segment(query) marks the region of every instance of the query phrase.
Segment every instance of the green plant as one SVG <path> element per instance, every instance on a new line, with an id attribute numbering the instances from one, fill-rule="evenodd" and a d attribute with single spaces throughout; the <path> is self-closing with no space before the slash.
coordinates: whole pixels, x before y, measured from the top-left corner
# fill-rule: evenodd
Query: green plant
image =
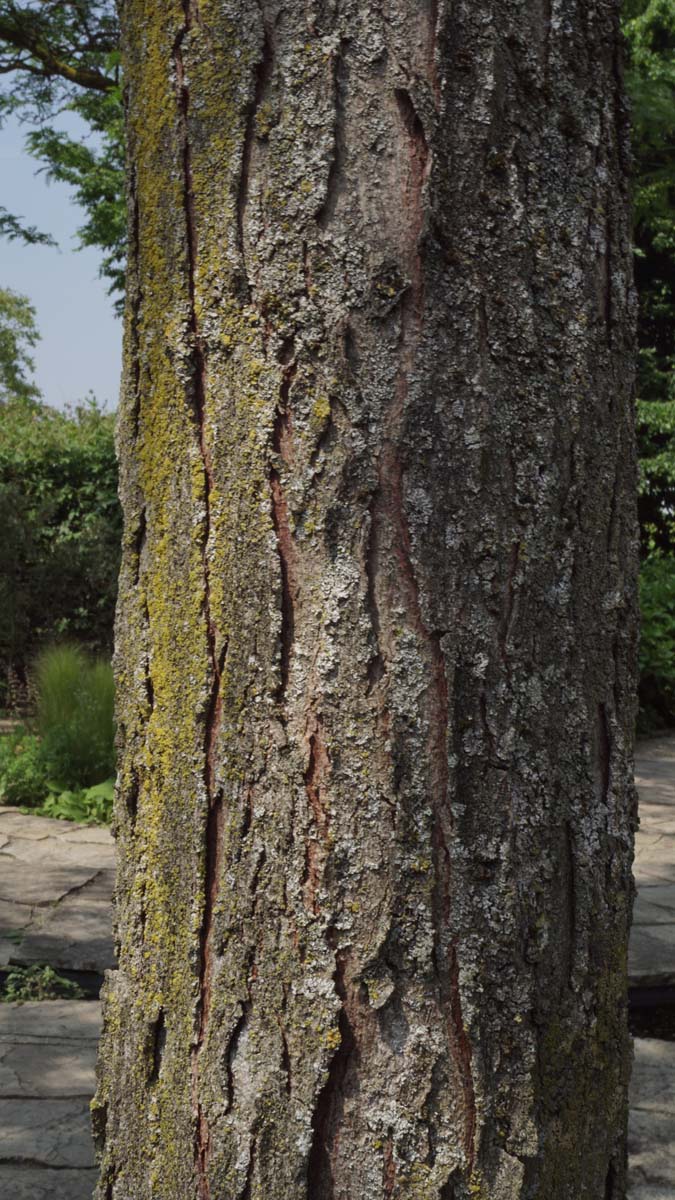
<path id="1" fill-rule="evenodd" d="M 675 558 L 665 555 L 653 554 L 642 563 L 640 581 L 640 597 L 642 621 L 640 652 L 640 709 L 638 727 L 640 732 L 648 732 L 675 722 Z"/>
<path id="2" fill-rule="evenodd" d="M 3 803 L 19 806 L 33 806 L 40 803 L 46 797 L 48 790 L 47 775 L 38 738 L 21 729 L 0 739 L 0 797 Z"/>
<path id="3" fill-rule="evenodd" d="M 50 965 L 36 965 L 28 967 L 12 967 L 6 976 L 4 987 L 0 992 L 0 1002 L 9 1002 L 23 1003 L 27 1001 L 38 1001 L 62 999 L 80 999 L 84 997 L 84 992 L 77 984 L 61 976 Z"/>
<path id="4" fill-rule="evenodd" d="M 121 544 L 121 512 L 117 496 L 117 468 L 114 449 L 114 418 L 91 401 L 64 413 L 27 398 L 0 404 L 0 654 L 1 687 L 11 666 L 21 673 L 41 648 L 59 639 L 73 639 L 99 655 L 111 652 L 113 618 Z"/>
<path id="5" fill-rule="evenodd" d="M 111 822 L 115 781 L 111 778 L 89 788 L 78 791 L 65 790 L 61 791 L 50 787 L 50 794 L 38 810 L 39 815 L 55 818 L 70 820 L 88 824 L 107 824 Z"/>
<path id="6" fill-rule="evenodd" d="M 53 646 L 42 653 L 36 662 L 35 675 L 37 690 L 37 726 L 41 741 L 41 755 L 50 781 L 59 792 L 89 788 L 109 778 L 115 771 L 114 738 L 114 685 L 110 664 L 100 660 L 93 660 L 79 647 L 71 645 Z"/>

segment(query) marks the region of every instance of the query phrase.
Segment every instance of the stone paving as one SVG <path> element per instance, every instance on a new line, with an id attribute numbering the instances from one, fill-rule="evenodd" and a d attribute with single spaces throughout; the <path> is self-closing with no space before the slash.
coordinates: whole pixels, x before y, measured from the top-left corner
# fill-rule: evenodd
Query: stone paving
<path id="1" fill-rule="evenodd" d="M 634 872 L 638 890 L 629 958 L 629 970 L 631 987 L 675 986 L 675 736 L 641 743 L 638 750 L 636 776 L 640 799 L 640 829 L 637 836 Z"/>
<path id="2" fill-rule="evenodd" d="M 100 1025 L 100 1005 L 95 1001 L 48 1001 L 40 1003 L 0 1004 L 0 1197 L 15 1200 L 90 1200 L 97 1176 L 90 1128 L 89 1103 L 94 1090 L 94 1065 Z M 22 814 L 14 809 L 0 807 L 0 966 L 48 963 L 57 970 L 100 975 L 114 963 L 111 929 L 111 904 L 114 875 L 114 846 L 109 830 Z"/>
<path id="3" fill-rule="evenodd" d="M 114 879 L 114 844 L 108 829 L 22 814 L 17 809 L 0 808 L 0 968 L 10 962 L 25 965 L 48 962 L 55 969 L 101 973 L 114 964 L 110 909 Z"/>
<path id="4" fill-rule="evenodd" d="M 87 1106 L 94 1089 L 94 1065 L 101 1010 L 96 1001 L 56 1001 L 0 1006 L 0 1197 L 16 1200 L 90 1200 L 96 1177 Z M 114 875 L 114 846 L 108 830 L 24 815 L 14 809 L 0 808 L 0 966 L 46 962 L 62 970 L 101 973 L 114 962 L 109 912 Z M 629 960 L 630 983 L 634 988 L 675 986 L 675 737 L 642 744 L 638 757 L 641 827 L 638 835 L 635 870 L 638 892 Z M 631 1092 L 630 1143 L 630 1200 L 675 1200 L 675 1043 L 640 1038 L 635 1044 L 635 1063 Z"/>
<path id="5" fill-rule="evenodd" d="M 94 1088 L 94 1065 L 100 1025 L 100 1004 L 92 1001 L 50 1001 L 40 1003 L 0 1004 L 0 1197 L 15 1200 L 91 1200 L 97 1175 L 90 1129 L 89 1104 Z"/>

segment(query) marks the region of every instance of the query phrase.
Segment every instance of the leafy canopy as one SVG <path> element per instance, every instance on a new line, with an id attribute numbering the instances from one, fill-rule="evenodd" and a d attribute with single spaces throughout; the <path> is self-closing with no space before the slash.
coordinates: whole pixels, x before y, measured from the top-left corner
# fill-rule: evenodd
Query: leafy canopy
<path id="1" fill-rule="evenodd" d="M 628 0 L 624 9 L 624 29 L 629 53 L 627 78 L 633 112 L 635 234 L 636 250 L 636 279 L 640 301 L 639 312 L 638 439 L 641 468 L 639 508 L 644 554 L 655 549 L 670 553 L 675 549 L 673 523 L 675 519 L 675 0 Z"/>
<path id="2" fill-rule="evenodd" d="M 34 370 L 34 363 L 30 352 L 37 342 L 40 336 L 35 323 L 35 310 L 27 298 L 9 289 L 0 288 L 0 403 L 37 397 L 37 388 L 28 378 L 28 374 Z"/>
<path id="3" fill-rule="evenodd" d="M 13 113 L 30 127 L 26 140 L 27 147 L 50 179 L 69 183 L 87 217 L 78 234 L 82 245 L 96 247 L 103 252 L 101 272 L 110 282 L 110 291 L 118 297 L 118 308 L 124 287 L 125 253 L 124 153 L 123 116 L 118 48 L 119 30 L 113 0 L 34 0 L 28 3 L 0 0 L 0 121 Z M 0 234 L 23 238 L 26 242 L 49 241 L 49 235 L 22 224 L 20 218 L 0 208 Z M 59 129 L 59 115 L 72 112 L 82 119 L 90 134 L 84 141 Z"/>

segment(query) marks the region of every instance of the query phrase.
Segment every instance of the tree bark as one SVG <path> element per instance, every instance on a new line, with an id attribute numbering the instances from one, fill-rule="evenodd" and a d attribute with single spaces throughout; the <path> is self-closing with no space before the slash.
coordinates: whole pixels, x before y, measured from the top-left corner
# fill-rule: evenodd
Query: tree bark
<path id="1" fill-rule="evenodd" d="M 627 1076 L 626 975 L 635 799 L 632 775 L 636 629 L 632 294 L 618 0 L 309 0 L 288 4 L 269 0 L 123 0 L 130 167 L 130 265 L 119 445 L 126 526 L 116 645 L 121 763 L 115 823 L 120 862 L 115 915 L 120 968 L 108 976 L 95 1118 L 103 1157 L 98 1200 L 612 1200 L 624 1197 Z"/>

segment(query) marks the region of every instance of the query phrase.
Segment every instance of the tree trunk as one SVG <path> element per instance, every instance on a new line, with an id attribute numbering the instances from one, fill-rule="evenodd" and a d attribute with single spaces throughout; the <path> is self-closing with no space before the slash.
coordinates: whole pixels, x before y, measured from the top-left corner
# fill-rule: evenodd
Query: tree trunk
<path id="1" fill-rule="evenodd" d="M 274 0 L 124 0 L 130 167 L 130 269 L 119 445 L 126 525 L 117 636 L 121 770 L 115 822 L 120 860 L 116 916 L 120 968 L 108 977 L 95 1120 L 103 1153 L 99 1200 L 612 1200 L 625 1196 L 625 1120 L 630 1051 L 626 1023 L 626 960 L 635 800 L 631 768 L 636 642 L 634 461 L 631 401 L 634 326 L 617 0 L 308 0 L 285 5 Z"/>

